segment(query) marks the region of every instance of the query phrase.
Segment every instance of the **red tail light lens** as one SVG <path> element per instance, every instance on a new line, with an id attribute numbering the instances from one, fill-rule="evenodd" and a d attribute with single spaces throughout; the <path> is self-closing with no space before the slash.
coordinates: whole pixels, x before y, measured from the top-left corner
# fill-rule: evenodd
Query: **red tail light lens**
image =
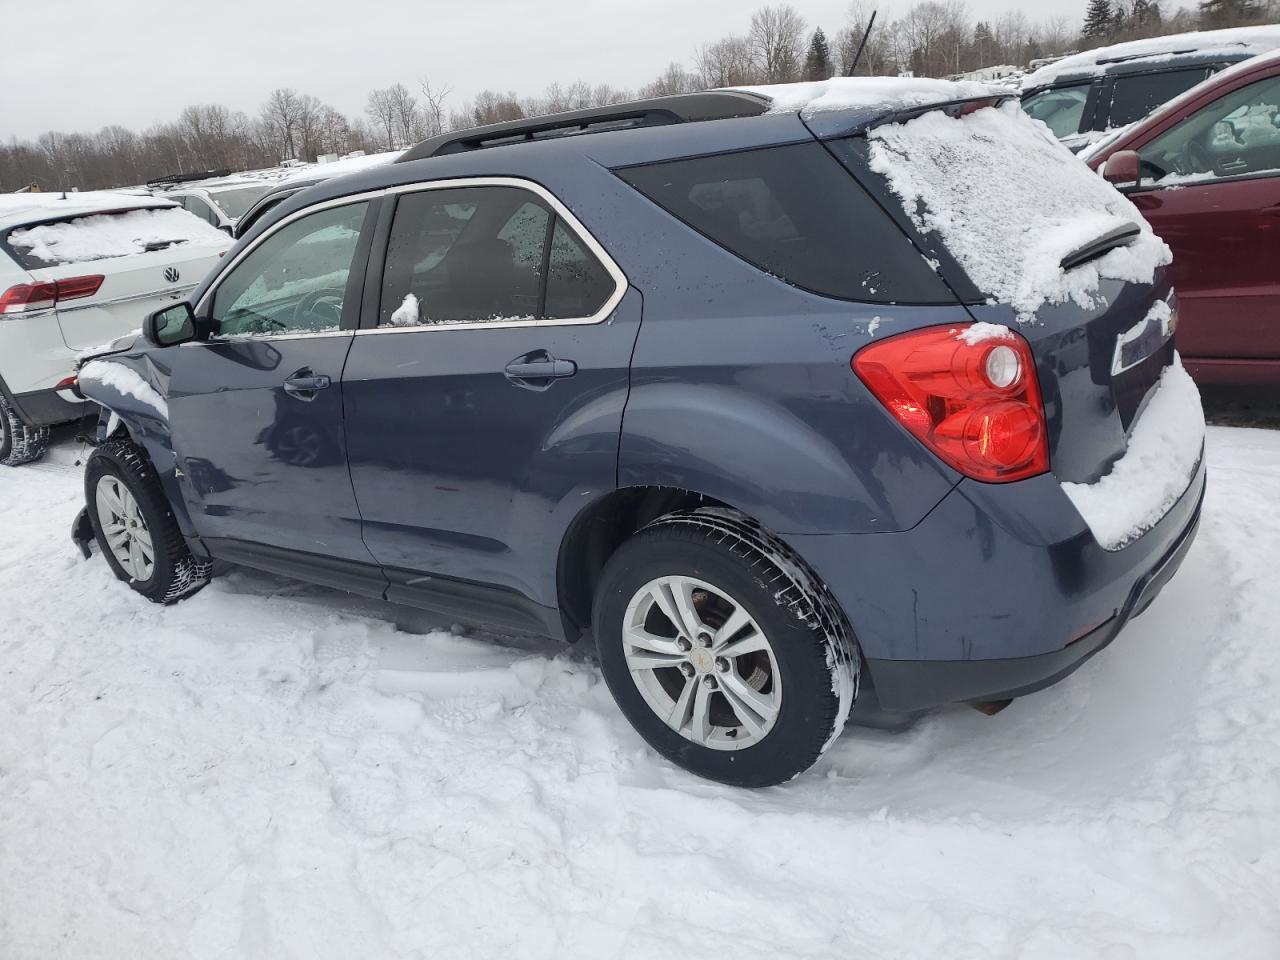
<path id="1" fill-rule="evenodd" d="M 97 293 L 105 278 L 101 275 L 89 275 L 73 278 L 61 279 L 56 281 L 57 295 L 56 300 L 61 301 L 92 296 Z"/>
<path id="2" fill-rule="evenodd" d="M 57 302 L 94 296 L 100 288 L 105 278 L 102 274 L 77 277 L 27 284 L 17 284 L 0 294 L 0 314 L 15 314 L 50 308 Z"/>
<path id="3" fill-rule="evenodd" d="M 52 307 L 56 300 L 56 284 L 51 281 L 32 284 L 19 284 L 12 286 L 0 296 L 0 314 L 20 313 Z"/>
<path id="4" fill-rule="evenodd" d="M 987 482 L 1012 482 L 1048 471 L 1047 434 L 1043 406 L 1030 347 L 1023 337 L 1006 328 L 980 331 L 972 324 L 918 330 L 873 343 L 857 353 L 850 362 L 855 373 L 905 428 L 945 462 L 968 477 Z"/>

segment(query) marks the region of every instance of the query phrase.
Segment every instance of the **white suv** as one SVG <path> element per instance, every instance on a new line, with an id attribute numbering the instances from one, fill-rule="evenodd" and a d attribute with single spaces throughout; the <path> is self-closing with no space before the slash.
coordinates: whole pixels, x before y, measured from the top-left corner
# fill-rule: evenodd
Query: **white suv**
<path id="1" fill-rule="evenodd" d="M 0 195 L 0 464 L 15 465 L 39 458 L 48 442 L 48 426 L 77 419 L 84 412 L 83 402 L 68 388 L 78 353 L 136 330 L 148 313 L 191 292 L 230 245 L 232 239 L 165 199 L 112 193 Z"/>
<path id="2" fill-rule="evenodd" d="M 147 184 L 157 195 L 173 201 L 209 224 L 230 234 L 239 218 L 275 184 L 264 180 L 242 179 L 210 180 L 197 183 L 182 182 L 186 179 L 180 176 L 159 181 L 152 181 Z M 172 182 L 179 185 L 165 187 L 164 182 Z"/>

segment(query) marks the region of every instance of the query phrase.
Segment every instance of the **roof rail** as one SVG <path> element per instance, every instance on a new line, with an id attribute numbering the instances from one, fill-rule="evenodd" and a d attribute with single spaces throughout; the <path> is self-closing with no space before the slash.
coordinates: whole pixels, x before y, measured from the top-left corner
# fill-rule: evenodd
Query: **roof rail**
<path id="1" fill-rule="evenodd" d="M 173 174 L 145 181 L 147 186 L 165 186 L 210 179 L 230 176 L 232 171 L 228 169 L 215 170 Z"/>
<path id="2" fill-rule="evenodd" d="M 613 130 L 760 115 L 768 109 L 771 100 L 766 96 L 738 91 L 709 91 L 698 93 L 652 98 L 587 109 L 497 123 L 442 134 L 424 141 L 409 149 L 393 162 L 398 163 L 516 143 Z"/>

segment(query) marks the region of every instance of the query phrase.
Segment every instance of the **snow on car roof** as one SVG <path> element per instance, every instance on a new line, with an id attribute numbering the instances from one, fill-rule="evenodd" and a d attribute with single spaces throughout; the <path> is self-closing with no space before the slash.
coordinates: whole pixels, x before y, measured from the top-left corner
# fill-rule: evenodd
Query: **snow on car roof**
<path id="1" fill-rule="evenodd" d="M 737 87 L 728 89 L 767 97 L 771 100 L 770 113 L 797 112 L 811 113 L 837 110 L 882 107 L 888 109 L 909 108 L 958 100 L 1009 94 L 1007 88 L 975 81 L 952 81 L 924 78 L 872 77 L 838 77 L 819 81 Z"/>
<path id="2" fill-rule="evenodd" d="M 1171 57 L 1178 53 L 1250 50 L 1260 52 L 1280 48 L 1280 24 L 1209 31 L 1200 31 L 1141 39 L 1107 46 L 1062 58 L 1023 77 L 1022 88 L 1027 90 L 1053 83 L 1061 77 L 1098 71 L 1111 61 L 1141 58 L 1154 60 Z"/>
<path id="3" fill-rule="evenodd" d="M 345 158 L 326 163 L 312 163 L 295 169 L 280 180 L 281 184 L 304 180 L 327 179 L 354 173 L 393 162 L 404 151 L 392 151 L 376 154 Z"/>
<path id="4" fill-rule="evenodd" d="M 172 201 L 158 197 L 111 191 L 89 191 L 64 193 L 58 192 L 9 194 L 0 194 L 0 229 L 35 222 L 53 217 L 76 216 L 107 210 L 122 209 L 158 208 L 176 206 Z"/>

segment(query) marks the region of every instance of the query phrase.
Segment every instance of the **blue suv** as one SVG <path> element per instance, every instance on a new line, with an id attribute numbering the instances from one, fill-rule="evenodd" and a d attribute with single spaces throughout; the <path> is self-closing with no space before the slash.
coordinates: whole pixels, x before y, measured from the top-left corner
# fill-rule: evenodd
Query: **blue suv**
<path id="1" fill-rule="evenodd" d="M 953 131 L 950 148 L 907 150 L 918 185 L 923 164 L 997 147 L 967 132 L 974 121 L 1033 131 L 1038 176 L 1061 155 L 1063 178 L 1084 172 L 1073 207 L 1128 202 L 1036 130 L 1005 94 L 935 81 L 833 84 L 670 97 L 450 133 L 422 143 L 386 167 L 313 186 L 265 213 L 189 299 L 148 317 L 138 340 L 83 363 L 78 388 L 103 408 L 75 534 L 87 557 L 93 540 L 117 575 L 150 600 L 169 603 L 202 587 L 217 559 L 434 611 L 494 630 L 594 640 L 604 676 L 623 713 L 654 749 L 696 774 L 739 785 L 777 784 L 806 770 L 838 736 L 856 696 L 895 712 L 965 701 L 989 705 L 1055 682 L 1109 642 L 1172 575 L 1194 536 L 1205 479 L 1199 451 L 1168 468 L 1162 500 L 1119 535 L 1091 527 L 1089 499 L 1128 503 L 1109 492 L 1144 421 L 1166 423 L 1165 383 L 1177 372 L 1170 293 L 1158 265 L 1134 280 L 1135 243 L 1158 243 L 1135 216 L 1074 240 L 1053 275 L 1093 280 L 1093 294 L 1049 301 L 1031 318 L 1022 299 L 1001 297 L 951 218 L 934 224 L 886 159 L 890 131 Z"/>

